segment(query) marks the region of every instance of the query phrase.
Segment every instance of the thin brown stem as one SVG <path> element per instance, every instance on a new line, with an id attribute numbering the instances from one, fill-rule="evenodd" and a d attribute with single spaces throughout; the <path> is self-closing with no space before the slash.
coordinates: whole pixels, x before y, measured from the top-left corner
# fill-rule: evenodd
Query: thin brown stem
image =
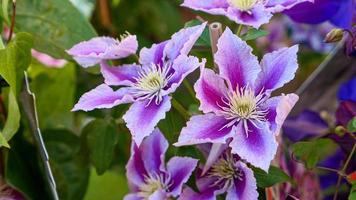
<path id="1" fill-rule="evenodd" d="M 12 11 L 11 22 L 9 35 L 8 40 L 8 44 L 11 40 L 13 35 L 15 23 L 16 15 L 16 0 L 13 0 L 12 3 Z"/>
<path id="2" fill-rule="evenodd" d="M 339 188 L 341 183 L 342 178 L 341 173 L 342 174 L 345 174 L 347 168 L 356 150 L 356 142 L 353 146 L 352 150 L 349 155 L 340 172 L 341 174 L 340 174 L 339 174 L 337 183 L 335 193 L 333 199 L 333 200 L 337 200 Z"/>

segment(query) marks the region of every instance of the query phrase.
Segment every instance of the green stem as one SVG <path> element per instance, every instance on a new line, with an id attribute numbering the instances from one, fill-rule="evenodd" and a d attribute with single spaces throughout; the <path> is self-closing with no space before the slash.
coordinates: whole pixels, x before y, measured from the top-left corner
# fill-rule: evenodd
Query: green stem
<path id="1" fill-rule="evenodd" d="M 189 120 L 190 116 L 188 112 L 176 99 L 172 98 L 172 104 L 175 109 L 181 114 L 183 118 L 187 121 Z"/>
<path id="2" fill-rule="evenodd" d="M 237 27 L 236 35 L 239 36 L 241 35 L 241 33 L 243 26 L 242 24 L 239 24 L 238 29 Z"/>
<path id="3" fill-rule="evenodd" d="M 345 172 L 356 150 L 356 144 L 354 144 L 352 150 L 347 159 L 345 163 L 344 164 L 343 168 L 342 168 L 340 173 L 343 174 L 345 174 Z M 337 200 L 338 192 L 341 182 L 342 176 L 339 174 L 337 183 L 335 193 L 333 199 L 333 200 Z"/>
<path id="4" fill-rule="evenodd" d="M 189 82 L 185 79 L 184 81 L 183 79 L 183 83 L 186 88 L 187 89 L 189 94 L 192 96 L 193 100 L 197 103 L 199 103 L 196 98 L 195 95 L 195 93 L 192 87 Z"/>
<path id="5" fill-rule="evenodd" d="M 4 20 L 7 24 L 11 24 L 10 23 L 8 12 L 8 6 L 9 0 L 2 0 L 2 9 Z"/>

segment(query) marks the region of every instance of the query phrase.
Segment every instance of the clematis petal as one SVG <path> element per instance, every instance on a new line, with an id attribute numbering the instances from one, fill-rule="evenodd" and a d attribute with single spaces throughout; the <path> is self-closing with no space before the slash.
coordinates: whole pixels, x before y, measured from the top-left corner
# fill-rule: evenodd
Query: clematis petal
<path id="1" fill-rule="evenodd" d="M 207 191 L 203 193 L 197 193 L 190 188 L 188 187 L 184 189 L 182 193 L 178 199 L 179 200 L 193 200 L 191 199 L 198 200 L 216 200 L 216 197 L 213 192 L 209 191 Z"/>
<path id="2" fill-rule="evenodd" d="M 171 97 L 167 96 L 166 95 L 158 106 L 153 100 L 150 104 L 150 100 L 140 101 L 135 102 L 129 109 L 123 117 L 123 118 L 127 125 L 132 135 L 133 139 L 137 145 L 140 145 L 143 139 L 147 136 L 151 134 L 157 124 L 160 120 L 165 118 L 165 113 L 170 110 L 171 106 L 170 99 L 171 101 Z"/>
<path id="3" fill-rule="evenodd" d="M 217 116 L 211 113 L 204 115 L 198 115 L 191 117 L 190 121 L 187 122 L 187 126 L 183 128 L 181 132 L 177 143 L 173 144 L 176 146 L 180 146 L 197 144 L 208 143 L 219 143 L 224 144 L 228 138 L 230 138 L 232 133 L 235 132 L 231 128 L 227 127 L 223 127 L 229 122 L 223 117 Z"/>
<path id="4" fill-rule="evenodd" d="M 276 129 L 274 131 L 274 135 L 278 135 L 279 134 L 283 124 L 288 115 L 298 100 L 299 98 L 297 95 L 292 93 L 292 94 L 283 95 L 279 96 L 280 99 L 278 104 L 276 108 L 276 117 L 275 121 L 276 125 Z M 277 98 L 279 97 L 274 97 Z"/>
<path id="5" fill-rule="evenodd" d="M 256 82 L 255 89 L 258 94 L 262 90 L 270 92 L 281 87 L 285 84 L 292 80 L 294 77 L 298 67 L 297 56 L 298 49 L 298 45 L 294 45 L 293 47 L 280 49 L 271 53 L 266 54 L 263 58 L 261 62 L 262 71 L 258 75 Z"/>
<path id="6" fill-rule="evenodd" d="M 163 64 L 164 56 L 164 49 L 167 43 L 167 41 L 157 44 L 153 44 L 150 48 L 142 48 L 140 52 L 140 56 L 139 61 L 142 65 L 146 65 L 157 64 L 161 65 Z"/>
<path id="7" fill-rule="evenodd" d="M 219 49 L 215 55 L 215 61 L 219 67 L 220 72 L 221 76 L 225 78 L 229 83 L 230 89 L 235 89 L 243 86 L 250 85 L 252 86 L 256 79 L 258 73 L 261 71 L 258 61 L 257 57 L 252 54 L 252 48 L 244 41 L 243 41 L 231 32 L 230 28 L 226 28 L 226 29 L 220 38 L 217 45 Z"/>
<path id="8" fill-rule="evenodd" d="M 193 56 L 180 55 L 177 59 L 175 59 L 173 63 L 172 68 L 174 70 L 173 74 L 168 83 L 168 89 L 167 89 L 161 94 L 166 95 L 172 93 L 180 86 L 186 76 L 187 76 L 195 70 L 200 66 L 205 65 L 205 59 L 202 64 L 201 62 L 200 64 L 199 59 Z"/>
<path id="9" fill-rule="evenodd" d="M 82 96 L 72 110 L 73 111 L 83 110 L 84 111 L 89 111 L 95 109 L 111 108 L 120 104 L 122 104 L 129 103 L 134 101 L 133 97 L 129 94 L 129 92 L 127 88 L 120 88 L 119 90 L 115 91 L 107 85 L 106 84 L 102 84 L 100 85 L 94 89 L 82 95 Z"/>
<path id="10" fill-rule="evenodd" d="M 315 1 L 314 3 L 310 2 L 307 2 L 301 3 L 288 10 L 284 11 L 285 15 L 286 14 L 295 21 L 301 23 L 316 24 L 324 22 L 328 20 L 337 13 L 340 7 L 340 0 L 316 0 Z M 348 0 L 341 0 L 342 1 L 350 1 Z"/>
<path id="11" fill-rule="evenodd" d="M 113 86 L 129 86 L 136 82 L 135 78 L 138 77 L 138 74 L 140 70 L 140 66 L 135 64 L 124 65 L 117 67 L 111 67 L 105 62 L 101 62 L 101 72 L 104 78 L 105 84 Z"/>
<path id="12" fill-rule="evenodd" d="M 155 129 L 150 136 L 145 139 L 144 139 L 139 148 L 142 155 L 145 168 L 149 173 L 156 174 L 154 173 L 159 174 L 159 172 L 164 170 L 164 166 L 165 154 L 168 148 L 168 143 L 167 141 L 159 129 Z"/>
<path id="13" fill-rule="evenodd" d="M 228 89 L 227 88 L 224 79 L 219 76 L 213 71 L 211 69 L 207 69 L 202 66 L 201 69 L 201 73 L 200 77 L 196 83 L 195 82 L 194 88 L 196 93 L 196 97 L 200 100 L 200 105 L 199 109 L 205 113 L 221 110 L 222 109 L 218 106 L 220 105 L 224 105 L 223 98 L 223 97 L 227 96 Z"/>
<path id="14" fill-rule="evenodd" d="M 148 173 L 147 172 L 144 163 L 144 158 L 138 146 L 133 142 L 132 141 L 131 150 L 131 155 L 126 166 L 126 177 L 127 177 L 130 188 L 133 191 L 137 191 L 140 186 L 140 185 L 144 184 L 144 180 Z"/>
<path id="15" fill-rule="evenodd" d="M 255 122 L 258 128 L 248 122 L 249 131 L 248 136 L 245 132 L 241 122 L 236 128 L 237 134 L 235 134 L 231 143 L 229 144 L 232 149 L 232 153 L 239 155 L 243 159 L 255 166 L 260 168 L 266 171 L 268 171 L 270 164 L 276 153 L 278 144 L 277 143 L 274 134 L 269 130 L 268 123 L 261 123 Z"/>
<path id="16" fill-rule="evenodd" d="M 90 40 L 82 42 L 74 46 L 66 52 L 70 55 L 83 67 L 89 67 L 97 64 L 104 60 L 117 59 L 126 57 L 133 54 L 137 51 L 138 45 L 137 41 L 136 36 L 130 35 L 129 36 L 120 41 L 113 38 L 107 37 L 97 37 Z"/>
<path id="17" fill-rule="evenodd" d="M 272 17 L 272 13 L 261 4 L 256 4 L 252 9 L 247 12 L 246 11 L 242 11 L 236 8 L 232 7 L 228 8 L 226 16 L 230 19 L 236 22 L 236 23 L 251 26 L 258 29 L 261 25 L 268 23 Z"/>
<path id="18" fill-rule="evenodd" d="M 276 12 L 281 12 L 285 10 L 287 10 L 293 7 L 298 4 L 305 2 L 315 3 L 314 2 L 314 0 L 270 0 L 268 1 L 267 2 L 266 7 L 270 10 L 275 13 Z"/>
<path id="19" fill-rule="evenodd" d="M 125 196 L 124 199 L 125 200 L 141 200 L 143 199 L 136 194 L 129 194 Z"/>
<path id="20" fill-rule="evenodd" d="M 353 0 L 342 0 L 340 1 L 339 2 L 340 6 L 337 13 L 330 19 L 331 23 L 339 27 L 347 29 L 351 29 L 352 27 L 353 18 L 354 14 L 355 6 L 355 1 Z"/>
<path id="21" fill-rule="evenodd" d="M 222 15 L 226 14 L 226 11 L 229 6 L 227 0 L 203 0 L 205 1 L 199 0 L 185 0 L 183 4 L 180 5 L 191 9 L 206 12 L 215 15 Z"/>
<path id="22" fill-rule="evenodd" d="M 167 43 L 164 49 L 164 53 L 167 58 L 172 61 L 178 57 L 180 55 L 188 55 L 188 54 L 204 30 L 206 26 L 207 23 L 201 23 L 203 24 L 187 28 L 181 29 L 179 32 L 175 33 Z"/>
<path id="23" fill-rule="evenodd" d="M 227 194 L 226 199 L 243 200 L 254 200 L 258 199 L 258 196 L 256 179 L 254 178 L 253 171 L 247 167 L 244 163 L 240 162 L 238 162 L 238 167 L 242 174 L 242 178 L 241 180 L 236 178 L 234 181 L 234 185 L 228 190 Z"/>
<path id="24" fill-rule="evenodd" d="M 173 196 L 174 197 L 178 196 L 182 191 L 183 184 L 187 182 L 195 168 L 196 168 L 198 161 L 198 160 L 192 158 L 186 157 L 172 157 L 167 164 L 167 171 L 170 175 L 172 183 L 171 183 L 169 191 L 169 195 Z"/>

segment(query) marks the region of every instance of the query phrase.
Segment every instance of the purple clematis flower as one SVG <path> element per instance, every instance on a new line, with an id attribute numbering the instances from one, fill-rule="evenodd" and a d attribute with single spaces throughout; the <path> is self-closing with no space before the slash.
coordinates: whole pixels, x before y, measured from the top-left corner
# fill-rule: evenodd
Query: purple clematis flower
<path id="1" fill-rule="evenodd" d="M 205 64 L 199 62 L 198 58 L 187 55 L 205 28 L 206 23 L 200 25 L 184 29 L 173 35 L 172 39 L 158 44 L 154 44 L 150 49 L 143 48 L 140 53 L 140 62 L 141 66 L 137 64 L 125 65 L 118 67 L 110 67 L 104 62 L 101 63 L 101 71 L 105 79 L 105 83 L 83 95 L 75 106 L 73 110 L 81 110 L 88 111 L 97 108 L 111 108 L 120 104 L 134 102 L 130 108 L 123 117 L 136 143 L 140 145 L 141 141 L 152 132 L 159 121 L 165 117 L 165 113 L 171 109 L 171 97 L 168 95 L 175 91 L 182 82 L 185 77 L 200 66 Z M 109 86 L 124 86 L 115 91 Z"/>
<path id="2" fill-rule="evenodd" d="M 295 6 L 289 10 L 284 12 L 295 21 L 300 23 L 317 24 L 328 21 L 337 26 L 341 28 L 351 28 L 353 15 L 355 8 L 355 4 L 354 0 L 315 0 L 314 4 L 310 2 L 305 2 Z"/>
<path id="3" fill-rule="evenodd" d="M 187 186 L 184 190 L 182 194 L 178 200 L 189 200 L 193 199 L 198 200 L 216 200 L 216 196 L 223 194 L 227 192 L 226 200 L 254 200 L 258 199 L 258 194 L 257 190 L 256 179 L 254 178 L 253 171 L 247 167 L 245 163 L 243 163 L 237 155 L 231 154 L 231 149 L 224 146 L 219 149 L 219 154 L 213 162 L 209 164 L 207 172 L 203 173 L 202 169 L 198 170 L 197 175 L 196 182 L 199 192 L 195 192 Z"/>
<path id="4" fill-rule="evenodd" d="M 185 0 L 182 6 L 216 15 L 223 15 L 234 21 L 239 24 L 242 24 L 252 26 L 258 28 L 263 24 L 268 23 L 271 18 L 273 13 L 282 11 L 290 8 L 297 4 L 301 3 L 306 1 L 313 2 L 313 0 L 203 0 Z"/>
<path id="5" fill-rule="evenodd" d="M 66 52 L 73 57 L 81 66 L 86 68 L 98 64 L 102 61 L 109 60 L 124 58 L 136 53 L 138 47 L 138 43 L 136 37 L 137 36 L 127 34 L 122 36 L 120 41 L 116 39 L 108 37 L 97 37 L 90 40 L 82 42 L 72 47 L 72 48 Z"/>
<path id="6" fill-rule="evenodd" d="M 139 148 L 133 141 L 131 151 L 131 156 L 126 167 L 127 173 L 126 173 L 132 193 L 128 194 L 123 200 L 163 200 L 179 196 L 182 190 L 183 184 L 188 181 L 189 178 L 196 167 L 198 161 L 195 159 L 187 157 L 172 157 L 165 166 L 165 153 L 168 147 L 168 143 L 162 134 L 158 129 L 155 129 L 153 133 L 143 141 Z"/>
<path id="7" fill-rule="evenodd" d="M 190 145 L 204 143 L 210 143 L 225 144 L 232 140 L 229 144 L 232 149 L 232 153 L 237 154 L 255 166 L 259 167 L 267 171 L 277 149 L 277 143 L 275 137 L 279 132 L 283 122 L 298 99 L 298 95 L 292 94 L 284 95 L 270 98 L 271 92 L 281 87 L 286 83 L 292 80 L 298 67 L 297 60 L 297 55 L 298 47 L 284 48 L 265 55 L 260 65 L 257 58 L 252 53 L 252 48 L 226 28 L 218 42 L 218 50 L 215 56 L 215 61 L 219 67 L 220 73 L 218 76 L 213 70 L 201 68 L 201 76 L 194 86 L 197 96 L 201 103 L 200 108 L 205 114 L 201 115 L 193 116 L 187 124 L 187 127 L 183 128 L 176 146 Z"/>

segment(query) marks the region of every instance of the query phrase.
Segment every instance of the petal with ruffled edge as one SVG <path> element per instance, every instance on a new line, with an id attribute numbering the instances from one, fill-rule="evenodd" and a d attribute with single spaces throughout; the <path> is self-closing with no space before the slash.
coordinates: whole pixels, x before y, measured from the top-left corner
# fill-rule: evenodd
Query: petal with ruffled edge
<path id="1" fill-rule="evenodd" d="M 116 67 L 111 67 L 105 62 L 101 62 L 101 72 L 104 78 L 104 80 L 105 84 L 113 86 L 129 86 L 136 82 L 135 78 L 137 78 L 140 70 L 141 69 L 139 65 L 133 64 L 124 65 Z"/>
<path id="2" fill-rule="evenodd" d="M 288 94 L 286 95 L 282 94 L 281 96 L 273 97 L 267 100 L 263 107 L 264 107 L 269 110 L 268 111 L 266 118 L 270 124 L 270 128 L 272 132 L 276 135 L 278 135 L 279 134 L 283 124 L 285 120 L 296 103 L 298 101 L 299 97 L 295 94 L 291 93 L 293 94 Z"/>
<path id="3" fill-rule="evenodd" d="M 157 124 L 160 120 L 165 118 L 165 113 L 170 110 L 171 106 L 171 97 L 165 96 L 158 106 L 153 100 L 150 104 L 150 100 L 140 101 L 133 103 L 129 109 L 123 117 L 124 120 L 132 135 L 133 139 L 137 145 L 140 145 L 143 139 L 147 136 L 151 134 Z"/>
<path id="4" fill-rule="evenodd" d="M 183 191 L 178 200 L 193 200 L 191 199 L 198 200 L 216 200 L 216 197 L 213 192 L 209 191 L 207 191 L 203 193 L 198 193 L 192 190 L 191 188 L 187 187 L 183 190 Z"/>
<path id="5" fill-rule="evenodd" d="M 247 137 L 242 123 L 239 123 L 236 128 L 236 132 L 230 145 L 232 149 L 232 153 L 239 155 L 243 159 L 255 166 L 260 168 L 266 171 L 268 171 L 270 164 L 274 157 L 276 153 L 278 145 L 276 141 L 275 136 L 269 129 L 268 123 L 259 123 L 255 122 L 258 128 L 250 123 L 248 123 L 249 132 Z"/>
<path id="6" fill-rule="evenodd" d="M 171 184 L 169 187 L 169 195 L 173 196 L 174 197 L 178 196 L 182 191 L 183 184 L 187 182 L 195 168 L 196 168 L 198 161 L 198 160 L 192 158 L 186 157 L 173 157 L 168 161 L 167 166 L 167 172 L 169 173 L 171 180 Z"/>
<path id="7" fill-rule="evenodd" d="M 242 174 L 242 180 L 236 179 L 235 178 L 234 183 L 232 187 L 228 190 L 227 194 L 226 199 L 243 200 L 254 200 L 258 199 L 259 193 L 258 195 L 257 189 L 257 185 L 256 180 L 254 177 L 253 171 L 247 167 L 244 163 L 240 162 L 237 163 L 238 167 Z"/>
<path id="8" fill-rule="evenodd" d="M 313 0 L 269 0 L 265 6 L 271 11 L 275 13 L 290 9 L 291 8 L 298 4 L 305 2 L 309 2 L 313 3 L 315 1 Z"/>
<path id="9" fill-rule="evenodd" d="M 262 4 L 256 4 L 254 7 L 247 12 L 246 11 L 242 11 L 236 8 L 232 7 L 228 8 L 226 16 L 230 19 L 236 22 L 236 23 L 251 26 L 258 29 L 261 25 L 268 23 L 272 17 L 271 11 L 267 10 Z"/>
<path id="10" fill-rule="evenodd" d="M 168 59 L 172 61 L 178 57 L 180 55 L 188 55 L 188 54 L 194 45 L 201 35 L 205 28 L 207 23 L 203 23 L 203 24 L 187 28 L 182 29 L 178 32 L 173 35 L 172 36 L 170 40 L 168 40 L 167 44 L 164 49 L 164 54 Z"/>
<path id="11" fill-rule="evenodd" d="M 199 0 L 185 0 L 183 4 L 180 5 L 194 10 L 206 12 L 215 15 L 225 15 L 228 7 L 230 6 L 226 0 L 203 0 L 205 1 Z"/>
<path id="12" fill-rule="evenodd" d="M 159 129 L 155 129 L 150 136 L 145 139 L 144 139 L 139 148 L 141 152 L 144 159 L 143 161 L 147 172 L 152 173 L 159 174 L 159 172 L 164 170 L 164 168 L 165 154 L 168 148 L 168 142 L 160 131 Z"/>
<path id="13" fill-rule="evenodd" d="M 200 105 L 199 109 L 205 113 L 207 113 L 221 110 L 219 106 L 225 105 L 222 98 L 227 96 L 228 90 L 224 80 L 212 70 L 211 69 L 207 69 L 202 66 L 201 69 L 201 73 L 200 77 L 195 84 L 194 87 L 196 93 L 196 97 L 200 100 Z"/>
<path id="14" fill-rule="evenodd" d="M 158 44 L 154 44 L 149 48 L 142 48 L 140 52 L 140 56 L 139 61 L 142 65 L 151 65 L 152 63 L 155 64 L 161 65 L 163 64 L 164 54 L 164 49 L 167 43 L 167 41 L 165 41 Z"/>
<path id="15" fill-rule="evenodd" d="M 177 59 L 174 60 L 172 67 L 173 71 L 174 71 L 172 76 L 169 80 L 167 87 L 162 93 L 162 95 L 167 95 L 174 92 L 181 84 L 186 76 L 187 76 L 195 70 L 200 66 L 205 64 L 205 59 L 202 64 L 201 62 L 200 64 L 199 59 L 193 56 L 180 55 Z"/>
<path id="16" fill-rule="evenodd" d="M 138 45 L 137 41 L 136 36 L 130 35 L 129 36 L 120 41 L 113 38 L 107 37 L 97 37 L 90 40 L 82 42 L 72 47 L 71 49 L 67 50 L 67 53 L 73 57 L 81 66 L 85 67 L 89 67 L 97 64 L 103 60 L 117 59 L 127 57 L 133 54 L 137 51 Z"/>
<path id="17" fill-rule="evenodd" d="M 131 150 L 131 155 L 126 166 L 126 175 L 131 191 L 138 191 L 138 190 L 140 186 L 141 185 L 145 183 L 145 176 L 149 175 L 148 174 L 146 170 L 144 162 L 144 158 L 142 155 L 142 153 L 137 145 L 133 142 L 132 141 Z"/>
<path id="18" fill-rule="evenodd" d="M 127 88 L 121 88 L 116 91 L 115 91 L 107 85 L 105 84 L 101 84 L 94 89 L 82 95 L 78 102 L 71 111 L 79 111 L 77 110 L 89 111 L 95 109 L 111 108 L 120 104 L 122 104 L 129 103 L 134 101 L 133 97 L 130 94 Z"/>
<path id="19" fill-rule="evenodd" d="M 233 132 L 234 132 L 232 128 L 228 127 L 223 127 L 229 122 L 223 117 L 217 116 L 212 113 L 204 115 L 198 115 L 194 116 L 187 122 L 187 126 L 183 128 L 181 132 L 177 143 L 173 144 L 176 146 L 181 146 L 197 144 L 208 143 L 219 143 L 223 144 L 226 143 L 226 140 L 231 137 Z"/>
<path id="20" fill-rule="evenodd" d="M 218 49 L 214 57 L 216 62 L 219 67 L 220 75 L 228 81 L 230 88 L 234 90 L 238 87 L 242 87 L 248 85 L 252 86 L 256 79 L 258 74 L 261 70 L 258 61 L 257 57 L 252 54 L 252 48 L 234 34 L 233 34 L 229 28 L 226 29 L 218 41 L 217 45 Z"/>
<path id="21" fill-rule="evenodd" d="M 273 52 L 266 54 L 263 58 L 261 62 L 261 66 L 262 70 L 258 75 L 255 85 L 255 89 L 258 94 L 262 90 L 269 92 L 271 92 L 281 87 L 293 79 L 298 68 L 297 54 L 298 50 L 298 45 L 294 45 L 293 47 L 287 48 L 283 48 Z"/>

